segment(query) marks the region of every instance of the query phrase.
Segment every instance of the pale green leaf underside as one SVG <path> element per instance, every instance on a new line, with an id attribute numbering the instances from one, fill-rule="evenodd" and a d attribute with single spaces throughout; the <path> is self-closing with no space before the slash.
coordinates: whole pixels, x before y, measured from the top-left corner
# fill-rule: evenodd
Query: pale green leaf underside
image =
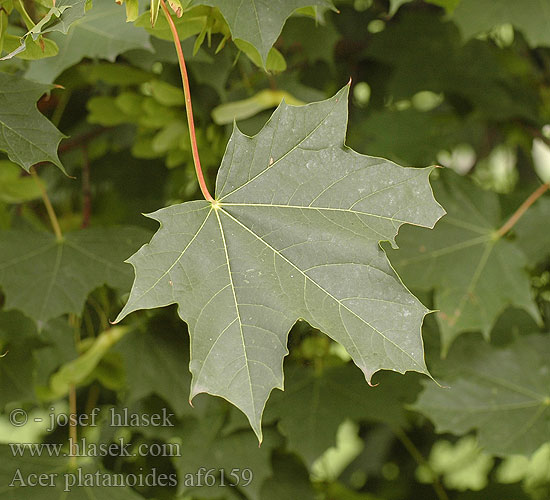
<path id="1" fill-rule="evenodd" d="M 233 38 L 243 40 L 253 45 L 259 52 L 264 63 L 266 62 L 269 51 L 279 36 L 286 20 L 295 10 L 307 6 L 317 6 L 331 9 L 333 3 L 328 0 L 195 0 L 192 5 L 207 5 L 219 8 L 230 28 Z"/>
<path id="2" fill-rule="evenodd" d="M 147 237 L 148 233 L 140 228 L 128 227 L 114 227 L 112 228 L 90 229 L 65 234 L 63 242 L 57 242 L 52 234 L 27 231 L 5 231 L 0 233 L 0 287 L 6 296 L 5 309 L 18 309 L 41 324 L 64 313 L 80 314 L 87 296 L 95 288 L 104 284 L 123 289 L 130 286 L 131 274 L 123 262 Z"/>
<path id="3" fill-rule="evenodd" d="M 10 159 L 28 171 L 31 166 L 41 161 L 50 161 L 64 171 L 63 167 L 58 157 L 57 150 L 59 143 L 64 136 L 50 121 L 37 110 L 36 101 L 51 87 L 23 79 L 6 73 L 0 73 L 0 150 L 5 151 Z"/>
<path id="4" fill-rule="evenodd" d="M 290 328 L 301 317 L 343 345 L 368 379 L 379 369 L 426 372 L 420 330 L 426 308 L 404 287 L 379 246 L 380 240 L 393 240 L 401 224 L 409 223 L 432 227 L 444 212 L 434 199 L 428 180 L 430 169 L 406 169 L 382 159 L 360 155 L 344 146 L 347 117 L 347 86 L 331 99 L 302 107 L 292 107 L 282 103 L 259 134 L 251 139 L 235 129 L 227 147 L 217 179 L 216 205 L 201 200 L 168 207 L 148 215 L 162 224 L 152 241 L 130 259 L 137 273 L 129 300 L 117 320 L 136 310 L 178 303 L 181 317 L 188 323 L 191 336 L 192 397 L 201 392 L 222 396 L 245 412 L 261 440 L 260 419 L 271 389 L 283 387 L 282 364 Z"/>
<path id="5" fill-rule="evenodd" d="M 444 371 L 438 375 L 450 388 L 444 389 L 428 385 L 415 404 L 415 408 L 433 421 L 438 432 L 450 432 L 457 435 L 465 434 L 474 429 L 478 431 L 480 443 L 488 452 L 501 455 L 516 454 L 531 454 L 550 437 L 550 371 L 548 363 L 550 356 L 550 335 L 534 335 L 521 338 L 505 349 L 494 348 L 480 339 L 476 341 L 472 339 L 459 343 L 442 366 Z"/>
<path id="6" fill-rule="evenodd" d="M 481 331 L 487 339 L 498 316 L 510 305 L 525 309 L 537 321 L 540 316 L 532 295 L 529 276 L 525 269 L 527 260 L 516 244 L 503 238 L 495 239 L 494 233 L 502 223 L 497 194 L 477 188 L 470 182 L 449 171 L 444 171 L 433 186 L 438 198 L 449 212 L 434 231 L 417 230 L 413 228 L 404 228 L 399 237 L 399 242 L 403 249 L 390 254 L 393 263 L 407 285 L 418 290 L 435 290 L 434 303 L 442 337 L 442 348 L 445 353 L 453 341 L 460 334 L 467 331 Z"/>

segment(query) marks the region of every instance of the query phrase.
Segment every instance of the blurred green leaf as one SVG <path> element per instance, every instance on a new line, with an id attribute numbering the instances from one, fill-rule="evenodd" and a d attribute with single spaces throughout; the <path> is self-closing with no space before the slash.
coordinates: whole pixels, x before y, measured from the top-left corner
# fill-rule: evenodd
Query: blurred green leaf
<path id="1" fill-rule="evenodd" d="M 116 346 L 115 350 L 120 353 L 124 360 L 126 373 L 128 395 L 126 400 L 130 403 L 146 397 L 152 394 L 156 394 L 163 398 L 179 416 L 188 415 L 193 415 L 194 411 L 189 402 L 189 388 L 191 377 L 189 370 L 189 345 L 185 338 L 186 334 L 183 330 L 179 332 L 166 332 L 159 322 L 149 322 L 144 332 L 139 329 L 130 333 Z M 136 363 L 137 358 L 140 362 Z"/>
<path id="2" fill-rule="evenodd" d="M 547 0 L 524 0 L 520 2 L 513 0 L 462 0 L 452 14 L 453 21 L 459 26 L 463 36 L 467 39 L 482 32 L 486 32 L 499 24 L 510 23 L 523 32 L 528 42 L 533 45 L 550 45 L 550 33 L 547 28 L 550 21 L 550 5 Z"/>
<path id="3" fill-rule="evenodd" d="M 129 327 L 113 327 L 106 330 L 99 335 L 87 349 L 85 352 L 75 359 L 66 363 L 55 373 L 51 376 L 50 383 L 51 398 L 61 398 L 67 395 L 72 386 L 78 387 L 93 371 L 108 351 L 128 333 Z"/>
<path id="4" fill-rule="evenodd" d="M 56 241 L 55 236 L 48 233 L 17 230 L 2 232 L 0 240 L 0 286 L 6 296 L 5 309 L 19 309 L 42 325 L 50 319 L 69 312 L 80 314 L 87 296 L 93 289 L 104 284 L 124 290 L 131 284 L 131 269 L 124 261 L 147 237 L 147 232 L 139 228 L 131 227 L 104 227 L 66 233 L 61 241 Z"/>
<path id="5" fill-rule="evenodd" d="M 3 47 L 6 52 L 12 53 L 17 51 L 16 56 L 21 59 L 26 60 L 36 60 L 55 56 L 58 54 L 59 50 L 55 42 L 46 38 L 43 38 L 39 40 L 27 39 L 24 45 L 21 47 L 20 38 L 12 35 L 6 34 L 4 37 L 4 42 Z"/>
<path id="6" fill-rule="evenodd" d="M 43 57 L 50 57 L 57 54 L 57 45 L 52 41 L 40 36 L 44 34 L 56 31 L 66 34 L 71 24 L 85 15 L 86 0 L 58 0 L 38 23 L 23 36 L 18 40 L 5 38 L 4 49 L 10 53 L 1 59 L 8 59 L 16 55 L 25 59 L 40 59 L 40 54 L 38 48 L 42 49 Z"/>
<path id="7" fill-rule="evenodd" d="M 4 73 L 0 73 L 0 150 L 5 151 L 10 159 L 28 171 L 32 165 L 44 161 L 52 162 L 64 172 L 65 171 L 58 157 L 57 148 L 61 140 L 64 136 L 52 123 L 37 110 L 35 102 L 45 93 L 50 90 L 51 86 L 37 83 Z"/>
<path id="8" fill-rule="evenodd" d="M 517 243 L 529 259 L 531 264 L 535 264 L 539 263 L 550 256 L 550 231 L 541 231 L 542 228 L 550 218 L 550 199 L 543 197 L 536 202 L 536 204 L 529 209 L 518 222 L 514 229 L 517 234 Z"/>
<path id="9" fill-rule="evenodd" d="M 252 46 L 258 51 L 260 58 L 258 66 L 262 67 L 267 64 L 268 54 L 279 35 L 287 18 L 296 10 L 302 7 L 313 5 L 328 8 L 333 4 L 328 0 L 279 0 L 272 4 L 254 0 L 194 0 L 191 5 L 203 4 L 218 8 L 228 23 L 234 40 L 241 40 Z"/>
<path id="10" fill-rule="evenodd" d="M 434 304 L 441 332 L 443 353 L 447 352 L 451 344 L 459 334 L 470 331 L 481 331 L 486 339 L 499 315 L 510 305 L 526 310 L 534 319 L 540 322 L 540 314 L 535 302 L 526 270 L 527 260 L 517 244 L 502 237 L 498 238 L 495 233 L 503 222 L 498 198 L 495 193 L 482 190 L 469 181 L 451 172 L 443 171 L 434 183 L 434 191 L 448 213 L 432 232 L 418 228 L 403 228 L 397 240 L 401 248 L 398 252 L 390 252 L 390 258 L 406 284 L 414 289 L 435 291 Z"/>
<path id="11" fill-rule="evenodd" d="M 449 357 L 436 372 L 441 382 L 449 387 L 445 389 L 428 382 L 413 408 L 422 413 L 435 424 L 437 433 L 449 432 L 460 436 L 473 430 L 477 431 L 480 445 L 485 451 L 498 455 L 522 454 L 531 455 L 550 434 L 550 371 L 548 363 L 550 356 L 550 335 L 533 335 L 520 338 L 505 348 L 495 348 L 477 338 L 460 339 L 451 351 Z"/>
<path id="12" fill-rule="evenodd" d="M 283 98 L 288 105 L 299 106 L 306 104 L 287 92 L 265 89 L 251 97 L 243 100 L 225 103 L 218 106 L 212 111 L 212 117 L 214 122 L 221 125 L 231 123 L 235 121 L 251 117 L 264 110 L 279 106 Z"/>
<path id="13" fill-rule="evenodd" d="M 474 436 L 465 436 L 454 443 L 444 440 L 437 441 L 432 448 L 426 465 L 420 465 L 417 471 L 417 476 L 421 482 L 431 483 L 433 479 L 432 474 L 442 476 L 444 485 L 448 488 L 463 491 L 468 489 L 478 491 L 484 489 L 488 483 L 488 476 L 493 466 L 493 458 L 480 449 Z"/>
<path id="14" fill-rule="evenodd" d="M 181 106 L 185 104 L 185 101 L 183 91 L 180 87 L 176 87 L 168 83 L 161 80 L 154 80 L 150 82 L 152 96 L 161 104 L 168 107 L 175 106 Z"/>
<path id="15" fill-rule="evenodd" d="M 33 61 L 26 73 L 26 78 L 45 83 L 52 83 L 63 71 L 79 62 L 85 57 L 92 58 L 106 59 L 112 62 L 120 54 L 132 49 L 141 48 L 151 50 L 148 35 L 140 30 L 136 30 L 133 25 L 126 23 L 124 10 L 114 2 L 110 0 L 94 0 L 92 9 L 87 13 L 85 17 L 74 22 L 71 26 L 67 35 L 59 33 L 52 33 L 50 37 L 59 47 L 59 54 L 51 61 L 43 60 Z"/>
<path id="16" fill-rule="evenodd" d="M 287 382 L 285 392 L 275 392 L 267 406 L 265 416 L 266 421 L 278 421 L 281 430 L 288 440 L 290 450 L 297 452 L 309 466 L 327 449 L 336 444 L 336 432 L 341 423 L 346 419 L 357 421 L 381 421 L 393 427 L 407 426 L 403 405 L 408 402 L 412 403 L 419 389 L 418 378 L 410 374 L 405 377 L 395 374 L 385 373 L 377 376 L 378 387 L 370 387 L 364 383 L 364 378 L 358 369 L 351 363 L 342 366 L 324 369 L 321 375 L 315 374 L 314 370 L 296 367 L 286 367 Z M 384 408 L 384 412 L 380 413 L 380 408 Z"/>
<path id="17" fill-rule="evenodd" d="M 0 160 L 0 201 L 7 203 L 20 203 L 40 198 L 41 194 L 40 188 L 37 182 L 30 177 L 22 177 L 20 168 L 12 162 Z"/>

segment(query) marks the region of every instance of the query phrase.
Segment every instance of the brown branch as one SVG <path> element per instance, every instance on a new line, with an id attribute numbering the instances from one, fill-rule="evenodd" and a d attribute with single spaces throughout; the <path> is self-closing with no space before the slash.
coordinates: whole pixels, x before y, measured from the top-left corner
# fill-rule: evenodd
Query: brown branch
<path id="1" fill-rule="evenodd" d="M 432 486 L 439 500 L 450 500 L 437 474 L 433 470 L 428 461 L 424 457 L 420 451 L 401 428 L 391 428 L 395 435 L 412 457 L 416 461 L 418 465 L 426 466 L 432 472 Z"/>
<path id="2" fill-rule="evenodd" d="M 502 227 L 497 231 L 496 236 L 499 238 L 505 235 L 511 229 L 540 196 L 542 196 L 550 187 L 550 183 L 545 183 L 538 187 L 522 204 L 514 213 Z"/>
<path id="3" fill-rule="evenodd" d="M 77 410 L 76 389 L 74 384 L 71 384 L 69 392 L 69 404 L 70 408 L 69 431 L 71 465 L 76 468 L 76 459 L 77 455 L 76 451 L 77 445 Z"/>
<path id="4" fill-rule="evenodd" d="M 58 153 L 64 153 L 70 151 L 88 143 L 89 141 L 98 136 L 111 129 L 109 128 L 97 128 L 93 130 L 80 135 L 69 138 L 63 141 L 60 145 L 58 149 Z"/>
<path id="5" fill-rule="evenodd" d="M 46 190 L 33 166 L 30 170 L 31 175 L 37 184 L 40 190 L 44 205 L 45 205 L 52 227 L 56 237 L 57 241 L 61 241 L 63 238 L 59 223 L 54 209 L 52 205 Z"/>
<path id="6" fill-rule="evenodd" d="M 543 134 L 541 130 L 536 127 L 526 124 L 522 122 L 522 124 L 523 128 L 529 132 L 534 138 L 537 138 L 543 141 L 546 145 L 550 146 L 550 138 L 549 138 Z"/>
<path id="7" fill-rule="evenodd" d="M 85 143 L 82 147 L 83 162 L 82 165 L 82 221 L 81 228 L 86 228 L 89 226 L 91 215 L 91 200 L 90 177 L 90 164 L 87 145 Z"/>

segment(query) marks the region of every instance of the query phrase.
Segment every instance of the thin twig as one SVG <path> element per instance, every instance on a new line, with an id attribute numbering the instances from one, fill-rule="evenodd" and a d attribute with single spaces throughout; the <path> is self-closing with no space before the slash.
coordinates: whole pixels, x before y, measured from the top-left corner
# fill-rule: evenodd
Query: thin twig
<path id="1" fill-rule="evenodd" d="M 520 121 L 519 124 L 535 138 L 537 138 L 541 140 L 548 146 L 550 146 L 550 138 L 543 134 L 542 130 L 538 128 L 525 123 Z"/>
<path id="2" fill-rule="evenodd" d="M 85 143 L 82 147 L 83 164 L 82 162 L 82 196 L 83 200 L 82 213 L 82 221 L 81 228 L 86 228 L 89 226 L 91 215 L 91 199 L 90 176 L 90 164 L 87 146 Z"/>
<path id="3" fill-rule="evenodd" d="M 418 465 L 422 465 L 427 467 L 431 470 L 433 479 L 431 484 L 439 500 L 449 500 L 449 498 L 439 479 L 438 475 L 434 472 L 429 464 L 420 451 L 414 444 L 403 430 L 399 428 L 391 428 L 397 438 L 403 445 Z"/>
<path id="4" fill-rule="evenodd" d="M 70 450 L 71 466 L 76 467 L 77 460 L 76 462 L 77 455 L 76 451 L 77 445 L 77 410 L 76 391 L 75 384 L 71 384 L 69 392 L 69 404 L 70 408 L 69 431 Z"/>
<path id="5" fill-rule="evenodd" d="M 75 149 L 79 147 L 83 144 L 87 144 L 90 140 L 98 136 L 107 131 L 110 130 L 110 127 L 106 127 L 104 128 L 98 128 L 88 132 L 70 138 L 63 141 L 60 145 L 58 151 L 62 153 Z"/>
<path id="6" fill-rule="evenodd" d="M 496 236 L 500 238 L 506 234 L 518 221 L 537 199 L 545 193 L 550 187 L 550 183 L 545 183 L 538 187 L 522 204 L 514 213 L 502 227 L 497 231 Z"/>
<path id="7" fill-rule="evenodd" d="M 62 241 L 63 237 L 56 214 L 49 198 L 46 190 L 34 168 L 35 167 L 31 167 L 30 172 L 35 181 L 39 187 L 42 197 L 45 206 L 52 226 L 53 230 L 58 241 Z"/>
<path id="8" fill-rule="evenodd" d="M 214 201 L 207 188 L 201 166 L 200 161 L 197 144 L 195 130 L 190 92 L 188 76 L 181 44 L 178 33 L 164 0 L 160 0 L 161 7 L 169 25 L 171 30 L 178 58 L 182 79 L 184 93 L 186 106 L 186 111 L 193 157 L 196 173 L 201 191 L 206 200 L 210 201 Z"/>
<path id="9" fill-rule="evenodd" d="M 100 393 L 100 389 L 98 384 L 94 384 L 89 388 L 88 396 L 85 409 L 85 413 L 88 415 L 92 414 L 92 413 L 96 406 L 98 402 Z"/>
<path id="10" fill-rule="evenodd" d="M 66 90 L 59 96 L 56 108 L 55 108 L 51 118 L 51 122 L 57 127 L 58 127 L 64 112 L 70 99 L 71 95 L 71 91 Z"/>
<path id="11" fill-rule="evenodd" d="M 73 150 L 79 148 L 84 144 L 88 144 L 92 139 L 98 136 L 107 131 L 111 130 L 111 127 L 107 127 L 103 128 L 98 128 L 86 133 L 79 135 L 63 140 L 59 146 L 58 151 L 59 155 Z M 34 169 L 40 167 L 44 165 L 50 165 L 51 163 L 47 161 L 39 162 L 34 165 Z"/>

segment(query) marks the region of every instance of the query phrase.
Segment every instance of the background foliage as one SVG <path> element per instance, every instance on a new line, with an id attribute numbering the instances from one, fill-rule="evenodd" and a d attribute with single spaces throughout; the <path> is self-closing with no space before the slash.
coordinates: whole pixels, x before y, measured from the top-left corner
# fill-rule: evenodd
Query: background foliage
<path id="1" fill-rule="evenodd" d="M 65 498 L 60 488 L 7 488 L 15 470 L 50 471 L 71 467 L 67 458 L 16 458 L 6 443 L 67 443 L 68 431 L 63 425 L 50 432 L 32 419 L 69 411 L 70 394 L 75 394 L 79 414 L 97 406 L 150 414 L 166 408 L 175 415 L 175 427 L 111 427 L 102 419 L 99 427 L 78 427 L 79 435 L 94 443 L 180 443 L 181 457 L 108 457 L 78 461 L 83 467 L 109 474 L 133 474 L 153 470 L 178 474 L 178 486 L 73 490 L 69 497 L 279 500 L 288 498 L 337 500 L 452 499 L 549 499 L 550 487 L 550 197 L 546 192 L 506 234 L 498 231 L 533 190 L 550 181 L 550 2 L 546 0 L 339 0 L 281 0 L 277 2 L 174 0 L 168 4 L 183 16 L 174 17 L 189 67 L 199 148 L 208 183 L 212 187 L 235 119 L 244 134 L 257 134 L 281 100 L 298 105 L 331 97 L 352 78 L 347 144 L 360 153 L 381 156 L 407 166 L 442 165 L 430 175 L 436 198 L 448 213 L 432 230 L 405 225 L 397 237 L 398 250 L 383 246 L 404 283 L 433 313 L 424 320 L 423 334 L 428 368 L 441 386 L 417 373 L 378 372 L 372 389 L 341 346 L 301 320 L 292 328 L 285 365 L 285 392 L 273 391 L 263 417 L 264 438 L 261 448 L 242 413 L 222 399 L 199 394 L 189 406 L 189 338 L 174 306 L 134 313 L 119 326 L 111 326 L 128 297 L 133 277 L 131 266 L 123 262 L 156 232 L 158 224 L 140 214 L 201 197 L 194 171 L 175 49 L 157 0 L 148 5 L 126 0 L 125 8 L 109 0 L 27 0 L 0 0 L 0 348 L 0 408 L 1 498 Z M 214 469 L 218 482 L 233 470 L 252 469 L 253 479 L 248 486 L 192 487 L 184 478 L 202 467 Z M 11 410 L 23 407 L 30 415 L 28 424 L 16 429 L 8 422 Z M 52 231 L 44 193 L 56 212 L 59 226 Z"/>

